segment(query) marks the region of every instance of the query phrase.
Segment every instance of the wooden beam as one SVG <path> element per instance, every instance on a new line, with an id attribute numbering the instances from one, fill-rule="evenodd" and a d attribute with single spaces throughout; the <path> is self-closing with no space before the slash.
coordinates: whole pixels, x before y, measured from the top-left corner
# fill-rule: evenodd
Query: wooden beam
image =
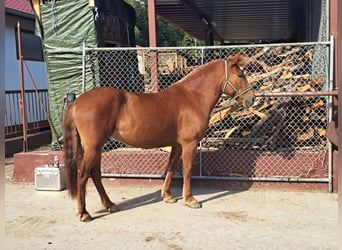
<path id="1" fill-rule="evenodd" d="M 209 38 L 208 34 L 211 33 L 212 41 L 212 42 L 210 42 L 208 41 L 209 44 L 206 44 L 207 45 L 211 45 L 210 43 L 212 43 L 213 44 L 213 38 L 215 37 L 222 43 L 224 42 L 223 38 L 219 36 L 219 35 L 215 30 L 211 23 L 212 20 L 211 20 L 200 11 L 195 4 L 188 0 L 180 0 L 180 1 L 192 14 L 196 19 L 203 24 L 203 31 L 205 34 L 206 43 L 207 43 L 207 40 Z M 207 32 L 210 31 L 209 33 Z"/>
<path id="2" fill-rule="evenodd" d="M 148 18 L 149 36 L 149 46 L 152 47 L 157 47 L 157 36 L 156 21 L 155 2 L 155 0 L 148 0 Z"/>
<path id="3" fill-rule="evenodd" d="M 156 22 L 155 1 L 157 0 L 148 0 L 148 17 L 149 37 L 149 46 L 152 47 L 157 47 L 157 33 Z M 157 52 L 153 51 L 152 50 L 150 55 L 151 81 L 151 91 L 153 92 L 157 92 L 158 90 L 158 69 Z"/>
<path id="4" fill-rule="evenodd" d="M 340 115 L 337 117 L 340 125 L 342 121 L 342 100 L 341 96 L 342 78 L 342 68 L 341 70 L 342 62 L 342 5 L 341 1 L 335 0 L 330 0 L 330 34 L 334 36 L 334 87 L 339 89 L 339 97 L 334 100 L 334 105 Z M 337 153 L 337 163 L 333 164 L 340 167 L 334 167 L 334 176 L 338 176 L 338 178 L 334 178 L 334 191 L 338 190 L 340 193 L 342 190 L 342 167 L 341 169 L 342 158 L 341 149 Z M 340 199 L 339 206 L 339 220 L 341 226 L 342 224 L 342 204 Z M 337 127 L 337 133 L 339 136 L 339 144 L 341 144 L 342 126 Z M 335 157 L 332 161 L 336 161 Z"/>

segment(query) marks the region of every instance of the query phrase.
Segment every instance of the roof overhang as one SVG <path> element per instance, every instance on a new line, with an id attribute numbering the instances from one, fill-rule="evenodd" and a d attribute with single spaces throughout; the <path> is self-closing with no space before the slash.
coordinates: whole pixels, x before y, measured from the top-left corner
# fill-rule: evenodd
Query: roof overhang
<path id="1" fill-rule="evenodd" d="M 33 14 L 28 13 L 17 10 L 11 8 L 5 7 L 5 14 L 7 14 L 19 17 L 28 19 L 35 20 L 35 18 Z"/>
<path id="2" fill-rule="evenodd" d="M 301 8 L 303 8 L 303 1 L 289 0 L 156 0 L 156 14 L 160 16 L 179 27 L 196 38 L 201 40 L 205 40 L 207 31 L 211 31 L 214 39 L 223 42 L 241 40 L 290 40 L 295 26 L 298 21 L 297 15 L 301 13 Z M 147 0 L 143 0 L 147 4 Z"/>

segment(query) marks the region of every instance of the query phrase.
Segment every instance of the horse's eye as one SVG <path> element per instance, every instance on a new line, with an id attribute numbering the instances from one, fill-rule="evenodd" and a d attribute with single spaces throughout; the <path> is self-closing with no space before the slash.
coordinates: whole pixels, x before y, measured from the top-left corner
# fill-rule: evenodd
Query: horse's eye
<path id="1" fill-rule="evenodd" d="M 243 78 L 245 76 L 243 74 L 239 74 L 238 76 L 239 78 Z"/>

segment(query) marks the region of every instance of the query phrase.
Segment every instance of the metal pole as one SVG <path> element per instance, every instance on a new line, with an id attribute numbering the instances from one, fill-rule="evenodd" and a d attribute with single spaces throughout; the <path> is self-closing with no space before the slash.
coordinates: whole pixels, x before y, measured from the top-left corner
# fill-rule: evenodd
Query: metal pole
<path id="1" fill-rule="evenodd" d="M 204 63 L 204 48 L 202 48 L 201 51 L 202 55 L 201 53 L 201 65 L 205 64 Z"/>
<path id="2" fill-rule="evenodd" d="M 329 181 L 328 178 L 317 178 L 313 179 L 311 178 L 289 177 L 252 177 L 222 176 L 191 176 L 191 179 L 204 180 L 226 180 L 253 181 L 262 181 L 267 182 L 271 181 L 276 182 L 300 182 L 321 183 L 325 183 Z M 157 179 L 161 179 L 165 178 L 165 175 L 143 174 L 115 174 L 103 173 L 100 175 L 104 178 L 142 178 Z M 184 177 L 181 175 L 176 175 L 172 177 L 175 179 L 180 179 Z"/>
<path id="3" fill-rule="evenodd" d="M 203 160 L 202 156 L 203 158 L 202 152 L 203 154 L 202 149 L 202 139 L 200 142 L 200 176 L 203 176 L 202 167 L 203 169 L 203 161 L 201 160 Z M 203 47 L 201 50 L 201 65 L 205 64 L 204 63 L 204 54 L 205 52 Z"/>
<path id="4" fill-rule="evenodd" d="M 86 78 L 85 74 L 86 70 L 85 71 L 86 63 L 86 46 L 84 41 L 82 44 L 82 88 L 83 94 L 86 90 L 85 85 L 85 78 Z"/>
<path id="5" fill-rule="evenodd" d="M 211 49 L 235 49 L 240 48 L 238 49 L 247 48 L 265 48 L 266 44 L 254 44 L 252 45 L 235 45 L 213 46 L 198 46 L 192 49 L 200 50 L 203 52 L 204 50 Z M 316 42 L 294 43 L 286 43 L 268 44 L 267 43 L 267 47 L 272 47 L 295 46 L 309 46 L 326 45 L 330 45 L 329 41 L 325 42 Z M 177 47 L 161 47 L 152 46 L 148 47 L 139 47 L 138 51 L 139 50 L 145 51 L 156 50 L 161 51 L 180 50 L 189 50 L 189 47 L 185 47 L 181 46 Z M 97 47 L 95 48 L 87 48 L 87 50 L 92 51 L 113 51 L 111 50 L 118 51 L 123 51 L 132 50 L 134 51 L 138 49 L 134 47 Z M 70 49 L 62 48 L 55 48 L 57 52 L 58 51 L 64 52 L 71 51 L 69 52 L 79 51 L 79 49 L 74 49 L 68 48 Z"/>
<path id="6" fill-rule="evenodd" d="M 202 139 L 199 144 L 200 152 L 199 151 L 199 156 L 200 160 L 199 158 L 200 162 L 200 176 L 204 175 L 202 174 L 203 164 L 203 160 L 202 156 L 203 158 L 202 152 L 203 154 L 202 147 Z"/>
<path id="7" fill-rule="evenodd" d="M 27 152 L 28 150 L 27 128 L 27 120 L 26 111 L 25 92 L 24 77 L 23 64 L 23 60 L 21 42 L 21 31 L 20 22 L 18 22 L 17 25 L 17 38 L 18 44 L 17 42 L 18 50 L 19 64 L 20 72 L 20 76 L 21 96 L 21 100 L 19 100 L 19 106 L 22 110 L 22 115 L 23 135 L 23 152 Z"/>
<path id="8" fill-rule="evenodd" d="M 338 94 L 338 90 L 332 90 L 328 91 L 324 91 L 308 92 L 298 92 L 300 91 L 292 92 L 257 92 L 255 93 L 255 97 L 284 97 L 303 96 L 337 96 Z"/>
<path id="9" fill-rule="evenodd" d="M 333 192 L 333 178 L 332 180 L 333 172 L 333 155 L 332 144 L 327 139 L 328 153 L 328 177 L 329 181 L 328 186 L 328 192 Z M 334 72 L 333 68 L 334 64 L 334 36 L 330 36 L 331 45 L 330 45 L 329 66 L 329 84 L 328 89 L 331 91 L 333 88 L 333 76 Z M 328 96 L 328 123 L 331 122 L 333 114 L 333 100 L 332 96 Z"/>

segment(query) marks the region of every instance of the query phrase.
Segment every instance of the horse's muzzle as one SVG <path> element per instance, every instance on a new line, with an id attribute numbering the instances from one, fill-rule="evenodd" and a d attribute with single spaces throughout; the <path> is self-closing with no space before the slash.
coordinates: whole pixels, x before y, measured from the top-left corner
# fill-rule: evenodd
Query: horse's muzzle
<path id="1" fill-rule="evenodd" d="M 252 96 L 248 96 L 244 98 L 243 105 L 244 108 L 248 108 L 252 106 L 254 104 L 255 100 L 255 96 L 254 95 Z"/>

